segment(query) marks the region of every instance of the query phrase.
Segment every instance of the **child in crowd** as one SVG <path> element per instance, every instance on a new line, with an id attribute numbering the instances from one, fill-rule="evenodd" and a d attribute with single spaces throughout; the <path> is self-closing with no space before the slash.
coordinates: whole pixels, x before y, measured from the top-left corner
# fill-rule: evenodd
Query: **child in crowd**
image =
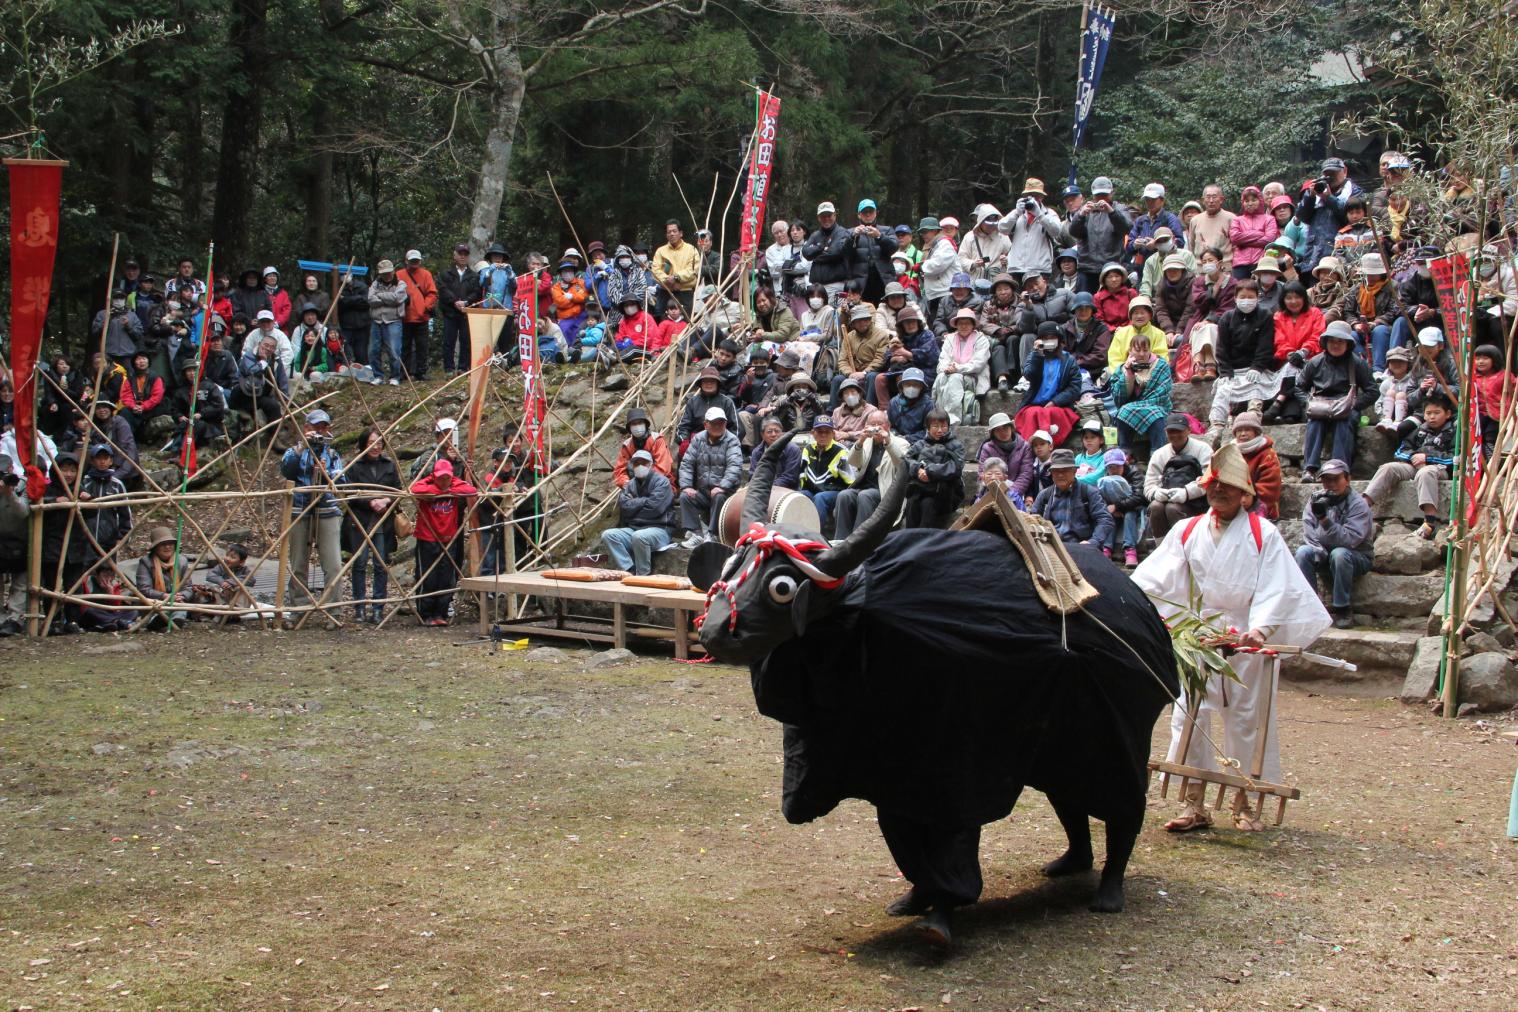
<path id="1" fill-rule="evenodd" d="M 1028 439 L 1033 456 L 1033 474 L 1024 498 L 1031 503 L 1040 491 L 1051 484 L 1049 463 L 1053 448 L 1052 435 L 1044 430 L 1038 430 Z"/>
<path id="2" fill-rule="evenodd" d="M 1147 501 L 1142 493 L 1142 476 L 1130 470 L 1127 454 L 1121 449 L 1115 448 L 1104 452 L 1102 470 L 1098 473 L 1095 484 L 1109 513 L 1113 518 L 1114 526 L 1108 543 L 1102 546 L 1103 553 L 1112 558 L 1120 542 L 1124 551 L 1124 565 L 1131 567 L 1138 565 L 1137 548 L 1143 532 L 1143 524 L 1147 511 Z"/>
<path id="3" fill-rule="evenodd" d="M 226 605 L 253 607 L 254 603 L 249 593 L 256 582 L 256 576 L 248 564 L 249 550 L 241 544 L 228 545 L 207 574 L 205 581 L 195 589 L 211 602 Z"/>
<path id="4" fill-rule="evenodd" d="M 1451 422 L 1455 405 L 1443 391 L 1434 391 L 1423 403 L 1423 421 L 1403 440 L 1395 454 L 1396 459 L 1379 466 L 1364 495 L 1372 506 L 1394 494 L 1396 487 L 1408 480 L 1414 480 L 1423 523 L 1415 532 L 1422 538 L 1433 539 L 1443 521 L 1438 514 L 1438 503 L 1441 498 L 1440 481 L 1451 477 L 1457 428 Z"/>
<path id="5" fill-rule="evenodd" d="M 1386 370 L 1380 385 L 1380 397 L 1376 406 L 1378 417 L 1377 428 L 1383 431 L 1394 433 L 1408 414 L 1409 397 L 1418 385 L 1411 373 L 1412 355 L 1409 349 L 1399 347 L 1388 350 L 1386 357 Z"/>
<path id="6" fill-rule="evenodd" d="M 1099 279 L 1099 289 L 1094 296 L 1095 307 L 1098 315 L 1114 331 L 1129 324 L 1129 303 L 1139 293 L 1129 282 L 1127 270 L 1119 263 L 1108 263 L 1103 267 Z"/>
<path id="7" fill-rule="evenodd" d="M 904 463 L 908 473 L 904 528 L 945 528 L 964 496 L 962 474 L 964 459 L 963 448 L 958 439 L 951 434 L 949 416 L 943 409 L 935 408 L 926 415 L 927 434 L 911 445 Z"/>
<path id="8" fill-rule="evenodd" d="M 1081 452 L 1075 455 L 1077 480 L 1095 486 L 1106 473 L 1106 451 L 1105 434 L 1101 421 L 1097 419 L 1088 419 L 1080 425 Z"/>

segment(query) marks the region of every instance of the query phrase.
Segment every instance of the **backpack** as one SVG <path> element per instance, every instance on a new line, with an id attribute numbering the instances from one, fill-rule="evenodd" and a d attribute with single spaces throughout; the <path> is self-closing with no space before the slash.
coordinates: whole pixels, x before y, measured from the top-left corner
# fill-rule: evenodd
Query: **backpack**
<path id="1" fill-rule="evenodd" d="M 1200 462 L 1194 457 L 1188 454 L 1177 454 L 1165 464 L 1161 478 L 1161 487 L 1166 489 L 1183 488 L 1192 483 L 1201 479 L 1204 472 Z"/>

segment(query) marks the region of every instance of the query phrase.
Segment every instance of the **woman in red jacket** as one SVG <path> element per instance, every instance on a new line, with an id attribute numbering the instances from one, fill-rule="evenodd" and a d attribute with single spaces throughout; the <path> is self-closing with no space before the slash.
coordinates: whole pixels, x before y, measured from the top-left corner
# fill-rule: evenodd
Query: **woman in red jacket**
<path id="1" fill-rule="evenodd" d="M 415 525 L 416 544 L 417 611 L 423 625 L 448 626 L 454 589 L 462 572 L 462 534 L 469 501 L 479 493 L 474 486 L 455 477 L 452 463 L 445 458 L 434 463 L 432 472 L 411 484 L 410 491 L 416 498 L 417 510 Z"/>
<path id="2" fill-rule="evenodd" d="M 148 353 L 139 350 L 132 358 L 132 367 L 121 387 L 121 414 L 127 421 L 134 435 L 140 442 L 147 420 L 169 412 L 165 403 L 165 386 L 162 378 L 150 370 Z"/>
<path id="3" fill-rule="evenodd" d="M 1300 421 L 1302 406 L 1292 394 L 1296 379 L 1306 361 L 1321 352 L 1320 339 L 1326 325 L 1321 311 L 1309 301 L 1306 290 L 1300 283 L 1294 282 L 1283 287 L 1280 309 L 1274 314 L 1275 340 L 1275 359 L 1281 370 L 1281 386 L 1276 398 L 1264 414 L 1263 421 L 1267 425 Z"/>

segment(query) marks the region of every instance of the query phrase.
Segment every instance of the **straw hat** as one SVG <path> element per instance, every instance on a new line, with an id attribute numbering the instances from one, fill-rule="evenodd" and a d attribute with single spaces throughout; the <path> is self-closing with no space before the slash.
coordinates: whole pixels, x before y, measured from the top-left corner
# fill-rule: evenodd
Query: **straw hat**
<path id="1" fill-rule="evenodd" d="M 1235 443 L 1229 442 L 1212 455 L 1210 466 L 1210 474 L 1204 481 L 1204 485 L 1209 486 L 1218 483 L 1240 489 L 1250 494 L 1254 493 L 1247 464 Z"/>

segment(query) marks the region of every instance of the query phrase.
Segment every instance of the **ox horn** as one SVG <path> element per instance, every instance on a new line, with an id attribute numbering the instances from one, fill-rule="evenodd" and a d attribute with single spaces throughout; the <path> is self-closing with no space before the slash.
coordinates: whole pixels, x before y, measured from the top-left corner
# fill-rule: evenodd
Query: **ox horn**
<path id="1" fill-rule="evenodd" d="M 843 543 L 827 550 L 815 558 L 814 565 L 834 579 L 841 578 L 865 560 L 883 541 L 894 525 L 903 502 L 908 479 L 907 467 L 904 461 L 898 463 L 898 472 L 895 480 L 882 497 L 877 507 L 863 523 L 853 531 Z M 888 445 L 882 452 L 889 453 Z"/>
<path id="2" fill-rule="evenodd" d="M 746 491 L 741 519 L 741 528 L 738 533 L 740 537 L 754 524 L 765 525 L 769 518 L 769 501 L 775 474 L 780 456 L 796 434 L 792 431 L 785 433 L 767 448 L 754 469 Z"/>

